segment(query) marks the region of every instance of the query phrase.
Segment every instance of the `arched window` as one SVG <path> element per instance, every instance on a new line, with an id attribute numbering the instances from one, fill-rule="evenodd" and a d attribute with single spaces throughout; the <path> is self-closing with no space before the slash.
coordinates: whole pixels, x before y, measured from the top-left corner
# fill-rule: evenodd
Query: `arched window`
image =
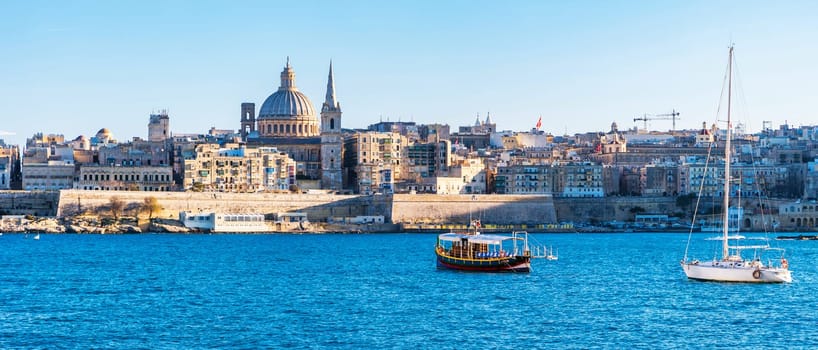
<path id="1" fill-rule="evenodd" d="M 334 130 L 335 128 L 335 123 L 334 118 L 331 118 L 330 121 L 330 130 Z"/>
<path id="2" fill-rule="evenodd" d="M 290 125 L 288 125 L 290 124 L 286 125 L 285 130 L 286 128 L 286 133 L 289 134 L 290 132 Z"/>

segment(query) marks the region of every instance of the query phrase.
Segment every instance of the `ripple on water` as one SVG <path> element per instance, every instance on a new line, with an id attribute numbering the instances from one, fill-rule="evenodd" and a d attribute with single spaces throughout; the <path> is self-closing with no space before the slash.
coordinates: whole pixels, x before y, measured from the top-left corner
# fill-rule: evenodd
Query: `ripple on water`
<path id="1" fill-rule="evenodd" d="M 537 240 L 559 249 L 560 261 L 536 261 L 531 274 L 497 274 L 463 273 L 435 269 L 432 249 L 435 235 L 375 235 L 52 235 L 38 242 L 9 235 L 0 240 L 0 348 L 441 348 L 709 348 L 718 347 L 767 348 L 818 347 L 814 334 L 817 276 L 818 245 L 807 242 L 781 242 L 790 253 L 795 282 L 787 285 L 756 285 L 705 283 L 686 280 L 678 264 L 688 236 L 667 234 L 536 235 Z"/>

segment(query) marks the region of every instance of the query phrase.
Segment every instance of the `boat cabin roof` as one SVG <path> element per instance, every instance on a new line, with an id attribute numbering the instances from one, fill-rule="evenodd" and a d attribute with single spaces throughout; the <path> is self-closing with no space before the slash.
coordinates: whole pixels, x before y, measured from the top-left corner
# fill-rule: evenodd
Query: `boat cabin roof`
<path id="1" fill-rule="evenodd" d="M 458 233 L 447 233 L 439 235 L 439 240 L 444 241 L 458 242 L 464 239 L 468 240 L 470 243 L 495 244 L 501 244 L 501 242 L 508 240 L 512 240 L 516 238 L 512 236 L 497 235 L 489 234 L 484 234 L 474 235 Z"/>

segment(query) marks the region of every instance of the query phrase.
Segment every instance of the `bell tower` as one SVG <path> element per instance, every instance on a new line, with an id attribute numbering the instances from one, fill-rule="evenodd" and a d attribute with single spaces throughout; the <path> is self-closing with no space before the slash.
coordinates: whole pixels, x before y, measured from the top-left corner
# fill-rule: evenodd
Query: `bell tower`
<path id="1" fill-rule="evenodd" d="M 330 61 L 326 96 L 321 111 L 321 186 L 323 189 L 338 190 L 342 189 L 343 183 L 341 167 L 342 163 L 342 155 L 343 137 L 341 131 L 341 121 L 342 113 L 340 105 L 337 101 L 335 93 L 334 77 L 332 67 L 332 62 Z"/>
<path id="2" fill-rule="evenodd" d="M 241 129 L 240 131 L 242 138 L 246 139 L 249 133 L 254 132 L 256 128 L 255 111 L 255 103 L 245 103 L 247 102 L 241 104 Z"/>

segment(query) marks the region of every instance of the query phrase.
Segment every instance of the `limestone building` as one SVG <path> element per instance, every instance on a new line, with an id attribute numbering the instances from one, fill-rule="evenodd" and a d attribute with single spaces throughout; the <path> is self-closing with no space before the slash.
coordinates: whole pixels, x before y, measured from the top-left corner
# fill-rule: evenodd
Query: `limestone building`
<path id="1" fill-rule="evenodd" d="M 24 163 L 22 166 L 22 189 L 28 191 L 57 191 L 63 189 L 69 189 L 73 188 L 75 166 L 72 161 L 60 160 L 54 160 L 43 163 Z"/>
<path id="2" fill-rule="evenodd" d="M 408 168 L 406 162 L 402 160 L 407 158 L 408 143 L 407 138 L 396 132 L 378 132 L 368 131 L 366 132 L 358 132 L 345 139 L 344 149 L 344 168 L 348 170 L 346 176 L 346 185 L 354 192 L 363 194 L 382 193 L 392 193 L 395 189 L 394 185 L 396 181 L 402 180 L 406 176 Z"/>
<path id="3" fill-rule="evenodd" d="M 600 136 L 599 145 L 600 150 L 602 154 L 622 153 L 627 152 L 627 141 L 623 135 L 619 132 L 617 124 L 615 122 L 611 124 L 611 130 L 606 134 Z"/>
<path id="4" fill-rule="evenodd" d="M 295 83 L 295 73 L 288 60 L 280 76 L 280 87 L 264 101 L 256 116 L 254 103 L 245 103 L 241 104 L 241 133 L 248 145 L 261 146 L 272 146 L 291 157 L 296 163 L 296 175 L 302 188 L 320 188 L 340 190 L 342 186 L 342 161 L 343 139 L 341 131 L 341 109 L 336 97 L 332 67 L 330 63 L 326 98 L 321 110 L 320 122 L 309 98 L 298 90 Z"/>
<path id="5" fill-rule="evenodd" d="M 189 189 L 208 191 L 235 192 L 287 191 L 296 184 L 295 171 L 295 162 L 288 156 L 271 147 L 246 147 L 235 144 L 226 144 L 222 146 L 215 144 L 200 144 L 195 146 L 195 150 L 190 158 L 185 158 L 183 162 L 184 174 L 184 188 Z"/>
<path id="6" fill-rule="evenodd" d="M 160 113 L 152 114 L 150 116 L 148 127 L 149 131 L 148 136 L 148 141 L 158 142 L 162 142 L 170 138 L 170 134 L 169 119 L 168 114 L 166 110 L 162 110 L 158 112 Z"/>
<path id="7" fill-rule="evenodd" d="M 552 194 L 552 176 L 553 169 L 550 164 L 512 164 L 510 165 L 498 167 L 495 177 L 495 189 L 498 194 Z"/>
<path id="8" fill-rule="evenodd" d="M 90 190 L 121 191 L 169 191 L 173 189 L 172 168 L 168 166 L 115 166 L 93 165 L 82 165 L 79 169 L 79 174 L 77 179 L 74 183 L 73 189 Z"/>
<path id="9" fill-rule="evenodd" d="M 12 180 L 16 172 L 20 169 L 16 169 L 18 165 L 19 155 L 18 150 L 16 146 L 5 146 L 0 139 L 0 190 L 7 190 L 12 189 Z"/>

